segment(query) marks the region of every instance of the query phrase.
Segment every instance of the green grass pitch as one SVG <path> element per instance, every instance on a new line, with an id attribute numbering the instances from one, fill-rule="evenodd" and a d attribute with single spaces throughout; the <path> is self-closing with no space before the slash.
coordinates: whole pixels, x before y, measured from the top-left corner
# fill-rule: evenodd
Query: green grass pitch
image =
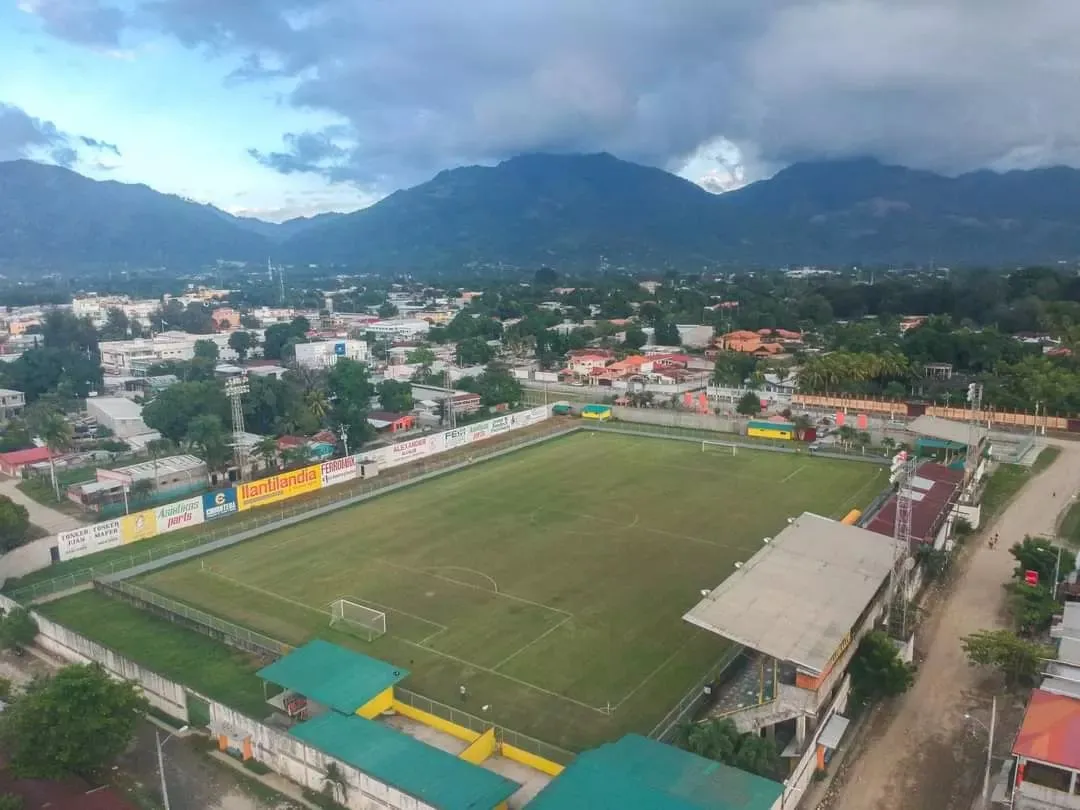
<path id="1" fill-rule="evenodd" d="M 405 686 L 426 696 L 480 714 L 501 725 L 571 749 L 585 748 L 628 731 L 647 733 L 724 652 L 724 641 L 682 622 L 681 614 L 755 552 L 793 516 L 807 510 L 838 518 L 869 501 L 885 484 L 887 470 L 868 464 L 744 450 L 737 452 L 693 443 L 584 432 L 525 450 L 146 576 L 141 585 L 296 645 L 319 635 L 412 670 Z M 329 628 L 328 603 L 343 596 L 387 612 L 388 634 L 370 644 Z M 458 691 L 463 683 L 469 690 L 464 707 Z"/>

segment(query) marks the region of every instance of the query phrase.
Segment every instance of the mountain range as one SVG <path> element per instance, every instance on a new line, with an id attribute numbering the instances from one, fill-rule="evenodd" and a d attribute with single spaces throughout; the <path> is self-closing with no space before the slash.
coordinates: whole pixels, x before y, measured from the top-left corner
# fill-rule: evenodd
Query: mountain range
<path id="1" fill-rule="evenodd" d="M 146 186 L 91 180 L 66 169 L 24 161 L 0 162 L 0 264 L 58 269 L 92 266 L 194 266 L 218 259 L 336 264 L 367 271 L 437 271 L 470 267 L 595 269 L 600 263 L 637 269 L 763 266 L 790 264 L 1005 264 L 1070 260 L 1080 256 L 1080 171 L 1064 167 L 1003 173 L 982 171 L 951 177 L 863 160 L 796 164 L 763 181 L 718 196 L 660 169 L 629 163 L 608 155 L 536 155 L 515 157 L 493 167 L 464 167 L 442 172 L 424 184 L 396 192 L 371 207 L 348 214 L 327 214 L 275 224 L 234 216 L 213 207 L 154 191 Z"/>

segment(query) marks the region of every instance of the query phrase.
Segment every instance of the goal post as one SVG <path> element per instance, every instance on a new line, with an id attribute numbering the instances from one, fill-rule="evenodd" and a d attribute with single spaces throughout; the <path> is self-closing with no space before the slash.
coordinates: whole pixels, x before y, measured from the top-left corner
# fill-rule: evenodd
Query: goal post
<path id="1" fill-rule="evenodd" d="M 718 449 L 724 454 L 737 455 L 737 445 L 729 442 L 703 440 L 701 443 L 701 449 L 703 453 L 712 448 Z"/>
<path id="2" fill-rule="evenodd" d="M 343 598 L 332 601 L 330 608 L 330 627 L 340 631 L 347 632 L 368 641 L 372 641 L 386 633 L 386 616 L 385 612 L 370 608 L 355 601 Z"/>

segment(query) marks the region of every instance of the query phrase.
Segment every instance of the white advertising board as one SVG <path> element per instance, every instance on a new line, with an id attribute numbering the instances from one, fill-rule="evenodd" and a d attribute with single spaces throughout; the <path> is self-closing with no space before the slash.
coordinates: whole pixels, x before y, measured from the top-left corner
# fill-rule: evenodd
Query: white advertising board
<path id="1" fill-rule="evenodd" d="M 119 518 L 83 527 L 78 529 L 60 533 L 57 537 L 58 545 L 58 552 L 60 560 L 72 559 L 122 545 Z"/>
<path id="2" fill-rule="evenodd" d="M 390 466 L 407 463 L 431 455 L 433 451 L 432 444 L 427 436 L 396 443 L 391 447 L 391 459 Z"/>
<path id="3" fill-rule="evenodd" d="M 322 464 L 322 488 L 355 479 L 359 474 L 359 469 L 356 456 L 350 456 L 343 458 L 333 459 Z"/>
<path id="4" fill-rule="evenodd" d="M 203 503 L 203 498 L 201 495 L 158 507 L 154 510 L 157 530 L 157 535 L 188 527 L 203 524 L 205 517 Z"/>

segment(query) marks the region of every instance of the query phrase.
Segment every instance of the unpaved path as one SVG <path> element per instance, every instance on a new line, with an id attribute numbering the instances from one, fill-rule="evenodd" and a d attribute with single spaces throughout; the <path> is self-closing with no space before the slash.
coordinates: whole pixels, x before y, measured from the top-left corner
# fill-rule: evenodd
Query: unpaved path
<path id="1" fill-rule="evenodd" d="M 951 590 L 936 607 L 931 621 L 924 628 L 916 646 L 924 655 L 914 687 L 881 717 L 857 758 L 848 765 L 841 784 L 820 806 L 839 810 L 967 810 L 981 783 L 986 741 L 978 727 L 963 717 L 968 711 L 986 723 L 988 699 L 981 674 L 967 663 L 959 638 L 978 630 L 1002 625 L 1003 585 L 1010 577 L 1015 563 L 1007 548 L 1026 534 L 1053 534 L 1057 516 L 1080 486 L 1080 444 L 1060 443 L 1061 454 L 1051 467 L 1027 483 L 993 525 L 984 527 L 970 542 L 975 544 L 964 568 L 951 584 Z M 999 531 L 1001 544 L 991 551 L 984 538 Z M 999 740 L 1014 731 L 998 727 Z"/>
<path id="2" fill-rule="evenodd" d="M 0 585 L 7 577 L 19 577 L 48 566 L 50 562 L 50 547 L 56 544 L 55 537 L 58 532 L 79 528 L 83 523 L 64 513 L 41 504 L 27 496 L 16 487 L 17 480 L 0 476 L 0 495 L 8 496 L 14 502 L 24 506 L 28 510 L 30 521 L 48 532 L 49 536 L 34 540 L 4 555 L 0 555 Z"/>

